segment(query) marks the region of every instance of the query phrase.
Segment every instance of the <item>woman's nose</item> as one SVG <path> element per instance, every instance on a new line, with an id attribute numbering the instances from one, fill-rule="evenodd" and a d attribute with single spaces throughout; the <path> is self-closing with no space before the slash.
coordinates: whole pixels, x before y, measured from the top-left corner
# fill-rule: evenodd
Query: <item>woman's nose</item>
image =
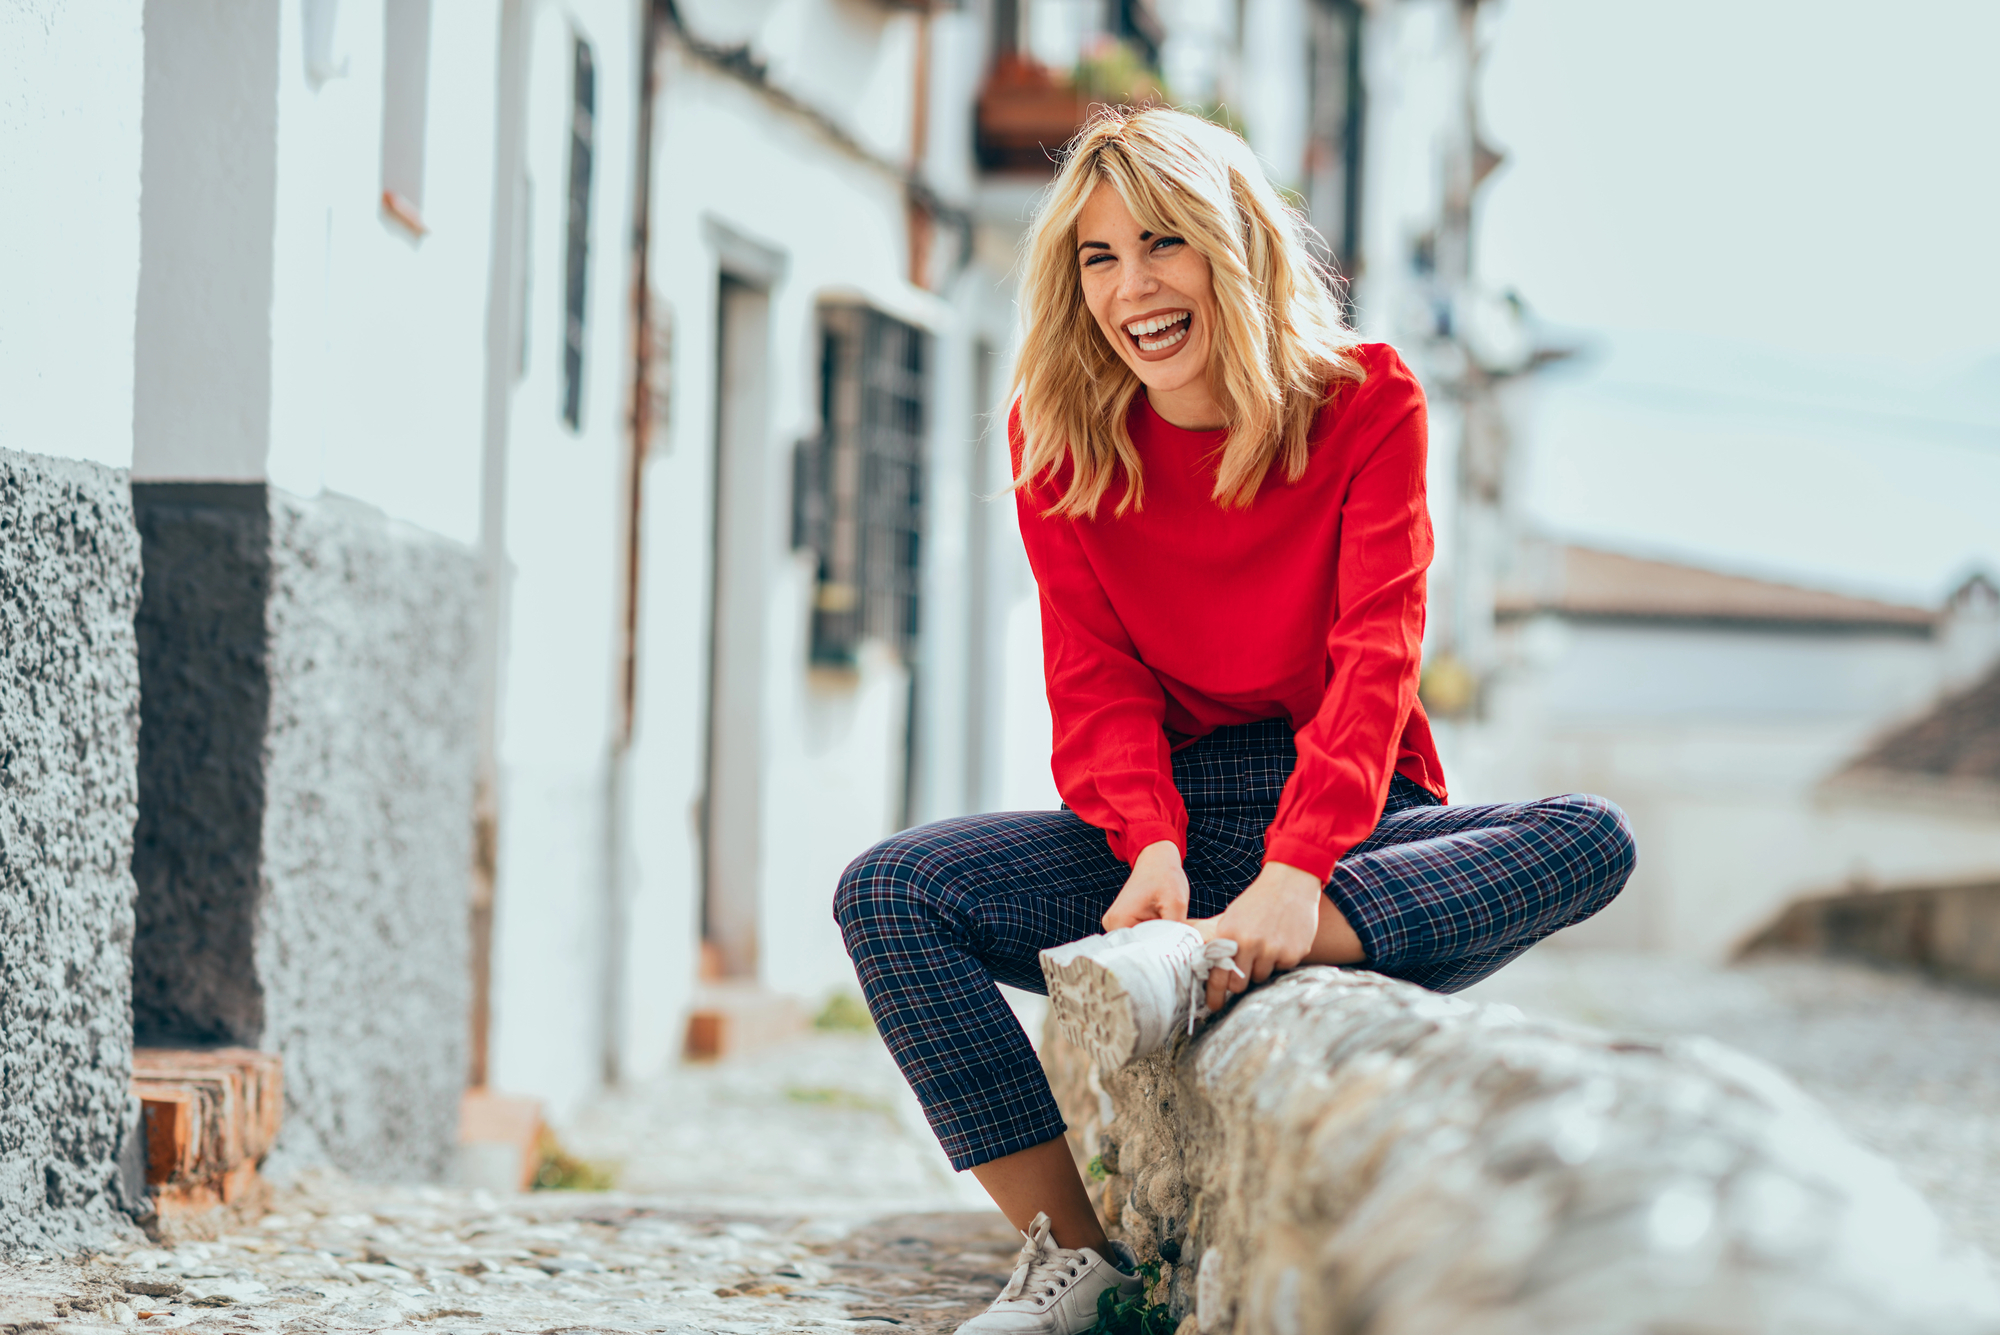
<path id="1" fill-rule="evenodd" d="M 1121 277 L 1118 295 L 1128 300 L 1149 296 L 1158 289 L 1158 281 L 1140 266 L 1130 266 Z"/>

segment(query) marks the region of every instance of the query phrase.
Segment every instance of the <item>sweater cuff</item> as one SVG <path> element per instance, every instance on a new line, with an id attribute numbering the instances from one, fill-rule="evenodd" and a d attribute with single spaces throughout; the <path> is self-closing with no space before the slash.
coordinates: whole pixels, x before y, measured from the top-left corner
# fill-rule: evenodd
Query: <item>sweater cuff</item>
<path id="1" fill-rule="evenodd" d="M 1338 860 L 1337 854 L 1293 835 L 1272 831 L 1266 835 L 1264 861 L 1282 863 L 1313 875 L 1324 886 L 1331 878 L 1334 867 Z"/>
<path id="2" fill-rule="evenodd" d="M 1121 837 L 1112 837 L 1110 841 L 1112 852 L 1130 866 L 1145 848 L 1163 840 L 1173 843 L 1184 862 L 1186 857 L 1185 832 L 1170 822 L 1159 820 L 1138 823 L 1128 826 Z"/>

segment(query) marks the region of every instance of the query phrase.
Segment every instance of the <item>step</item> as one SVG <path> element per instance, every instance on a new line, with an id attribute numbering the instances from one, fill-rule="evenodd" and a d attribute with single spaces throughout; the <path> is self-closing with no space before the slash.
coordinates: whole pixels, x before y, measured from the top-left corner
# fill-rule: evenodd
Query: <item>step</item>
<path id="1" fill-rule="evenodd" d="M 283 1111 L 282 1059 L 277 1055 L 243 1048 L 191 1049 L 138 1048 L 134 1051 L 132 1091 L 141 1100 L 146 1151 L 146 1181 L 159 1228 L 186 1234 L 200 1233 L 202 1222 L 221 1224 L 261 1213 L 269 1192 L 257 1170 L 275 1142 Z"/>
<path id="2" fill-rule="evenodd" d="M 810 1021 L 804 1005 L 797 998 L 773 992 L 753 982 L 708 982 L 697 989 L 688 1023 L 685 1054 L 688 1058 L 711 1060 L 734 1056 L 779 1044 L 804 1033 Z"/>

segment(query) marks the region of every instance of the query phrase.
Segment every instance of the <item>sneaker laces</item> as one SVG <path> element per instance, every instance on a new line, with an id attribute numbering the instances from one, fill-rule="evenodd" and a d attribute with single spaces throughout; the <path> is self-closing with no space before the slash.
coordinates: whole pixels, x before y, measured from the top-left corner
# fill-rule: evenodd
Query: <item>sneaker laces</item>
<path id="1" fill-rule="evenodd" d="M 1017 1300 L 1038 1301 L 1060 1292 L 1075 1280 L 1087 1263 L 1081 1252 L 1059 1248 L 1051 1237 L 1051 1224 L 1045 1213 L 1038 1213 L 1028 1230 L 1023 1233 L 1024 1243 L 1017 1257 L 1014 1271 L 996 1302 Z"/>
<path id="2" fill-rule="evenodd" d="M 1212 972 L 1219 967 L 1247 980 L 1247 976 L 1234 961 L 1238 948 L 1237 943 L 1226 938 L 1207 941 L 1192 959 L 1189 1007 L 1188 1034 L 1192 1036 L 1196 1023 L 1212 1014 L 1206 1003 L 1207 983 Z"/>

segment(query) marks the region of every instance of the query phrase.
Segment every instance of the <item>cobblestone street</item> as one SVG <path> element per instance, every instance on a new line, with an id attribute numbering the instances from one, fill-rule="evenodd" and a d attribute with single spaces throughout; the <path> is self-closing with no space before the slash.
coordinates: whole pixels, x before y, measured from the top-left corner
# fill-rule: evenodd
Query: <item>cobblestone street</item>
<path id="1" fill-rule="evenodd" d="M 1009 1271 L 1015 1237 L 969 1178 L 951 1174 L 887 1055 L 871 1035 L 819 1033 L 792 1046 L 713 1066 L 690 1066 L 595 1105 L 564 1131 L 572 1153 L 615 1172 L 620 1189 L 607 1193 L 547 1192 L 509 1198 L 435 1188 L 374 1187 L 313 1175 L 280 1191 L 268 1219 L 215 1241 L 160 1248 L 135 1240 L 87 1261 L 27 1260 L 0 1270 L 0 1331 L 137 1328 L 219 1333 L 357 1331 L 407 1326 L 455 1335 L 583 1330 L 761 1332 L 860 1327 L 944 1333 L 988 1302 Z M 2000 1252 L 2000 1000 L 1853 965 L 1776 959 L 1721 970 L 1654 957 L 1541 950 L 1468 994 L 1544 1016 L 1642 1034 L 1706 1033 L 1773 1062 L 1830 1105 L 1854 1134 L 1898 1163 L 1963 1236 Z"/>

